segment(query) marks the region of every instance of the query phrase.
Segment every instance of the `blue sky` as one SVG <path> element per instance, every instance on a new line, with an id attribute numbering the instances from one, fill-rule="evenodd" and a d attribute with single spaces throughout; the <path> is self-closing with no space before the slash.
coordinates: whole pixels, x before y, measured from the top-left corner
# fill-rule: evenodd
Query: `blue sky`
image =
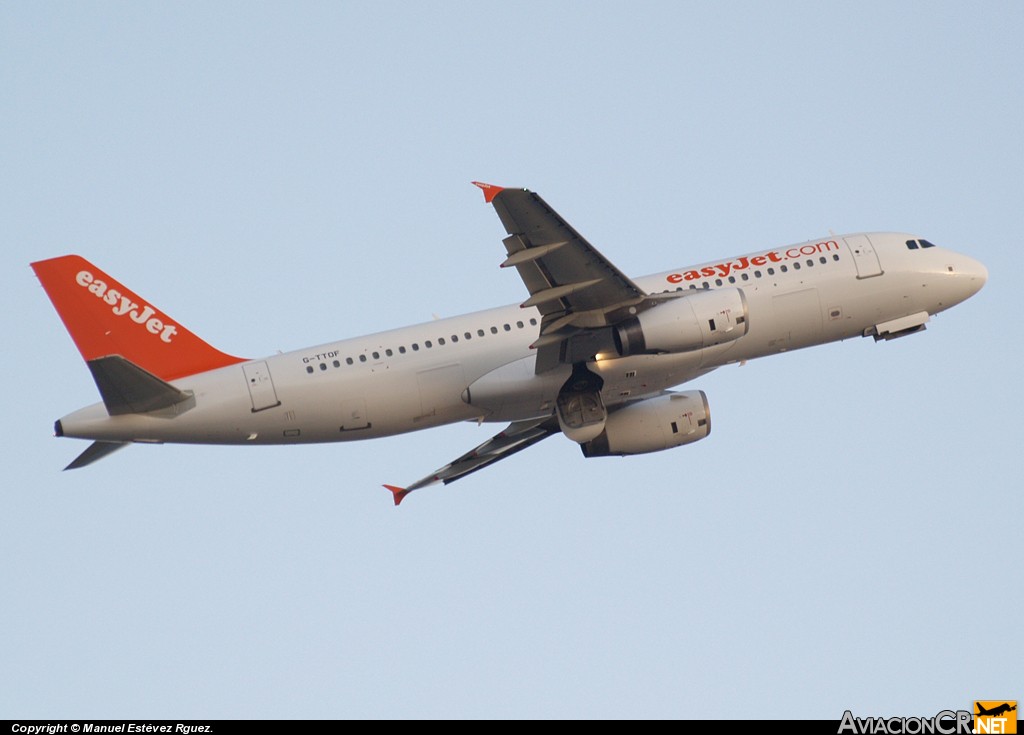
<path id="1" fill-rule="evenodd" d="M 646 3 L 299 3 L 9 3 L 0 6 L 0 206 L 7 276 L 0 297 L 4 315 L 8 480 L 0 497 L 0 717 L 757 717 L 932 714 L 982 698 L 1024 697 L 1015 653 L 1021 649 L 1020 337 L 1011 285 L 1020 271 L 1024 7 L 1017 3 Z M 470 180 L 534 188 L 622 270 L 634 276 L 848 230 L 908 230 L 987 264 L 991 280 L 976 298 L 934 319 L 924 334 L 885 344 L 860 339 L 722 369 L 692 385 L 708 392 L 715 430 L 706 442 L 646 457 L 586 460 L 560 436 L 451 486 L 420 491 L 396 510 L 379 484 L 412 482 L 494 433 L 468 424 L 366 443 L 294 448 L 134 446 L 80 472 L 59 471 L 85 445 L 50 437 L 53 420 L 97 398 L 95 387 L 27 263 L 69 252 L 81 253 L 224 351 L 253 357 L 523 299 L 516 274 L 500 270 L 502 227 Z"/>

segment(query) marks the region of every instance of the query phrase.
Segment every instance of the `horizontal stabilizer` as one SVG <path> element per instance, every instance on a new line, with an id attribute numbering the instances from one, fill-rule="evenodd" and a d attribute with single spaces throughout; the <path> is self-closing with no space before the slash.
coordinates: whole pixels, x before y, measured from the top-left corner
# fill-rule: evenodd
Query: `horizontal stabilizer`
<path id="1" fill-rule="evenodd" d="M 111 416 L 136 413 L 144 413 L 170 407 L 189 399 L 191 395 L 182 391 L 120 356 L 108 356 L 91 360 L 87 362 L 107 410 Z"/>
<path id="2" fill-rule="evenodd" d="M 77 469 L 88 465 L 105 457 L 128 444 L 127 442 L 117 442 L 95 441 L 73 461 L 63 469 L 68 470 Z"/>

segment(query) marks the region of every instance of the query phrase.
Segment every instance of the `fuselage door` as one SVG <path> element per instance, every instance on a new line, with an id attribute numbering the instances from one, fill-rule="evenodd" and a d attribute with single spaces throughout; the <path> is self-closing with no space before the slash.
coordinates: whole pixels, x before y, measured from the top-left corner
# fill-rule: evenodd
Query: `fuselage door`
<path id="1" fill-rule="evenodd" d="M 857 278 L 862 279 L 877 276 L 883 273 L 877 253 L 867 235 L 855 235 L 843 238 L 852 254 L 858 274 Z"/>
<path id="2" fill-rule="evenodd" d="M 341 405 L 341 419 L 342 423 L 339 429 L 343 432 L 366 429 L 371 428 L 371 424 L 368 419 L 366 409 L 366 402 L 364 398 L 356 396 L 343 399 Z"/>
<path id="3" fill-rule="evenodd" d="M 252 411 L 255 412 L 274 407 L 280 405 L 267 363 L 262 361 L 243 364 L 243 369 L 252 403 Z"/>

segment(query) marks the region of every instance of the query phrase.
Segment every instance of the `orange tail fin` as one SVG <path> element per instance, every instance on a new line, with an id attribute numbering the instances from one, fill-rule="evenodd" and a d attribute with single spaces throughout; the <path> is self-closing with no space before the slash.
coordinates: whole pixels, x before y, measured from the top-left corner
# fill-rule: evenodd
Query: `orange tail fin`
<path id="1" fill-rule="evenodd" d="M 78 255 L 67 255 L 57 258 L 36 262 L 31 265 L 84 359 L 88 361 L 113 355 L 119 355 L 163 380 L 170 380 L 245 361 L 240 358 L 220 352 Z"/>

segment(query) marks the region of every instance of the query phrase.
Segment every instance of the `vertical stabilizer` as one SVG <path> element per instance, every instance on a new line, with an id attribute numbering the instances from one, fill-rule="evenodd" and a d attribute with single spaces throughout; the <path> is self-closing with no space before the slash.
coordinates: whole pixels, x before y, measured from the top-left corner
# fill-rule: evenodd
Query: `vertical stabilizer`
<path id="1" fill-rule="evenodd" d="M 67 255 L 31 264 L 81 354 L 87 362 L 114 355 L 120 356 L 162 380 L 166 381 L 245 361 L 214 348 L 161 311 L 78 255 Z"/>

